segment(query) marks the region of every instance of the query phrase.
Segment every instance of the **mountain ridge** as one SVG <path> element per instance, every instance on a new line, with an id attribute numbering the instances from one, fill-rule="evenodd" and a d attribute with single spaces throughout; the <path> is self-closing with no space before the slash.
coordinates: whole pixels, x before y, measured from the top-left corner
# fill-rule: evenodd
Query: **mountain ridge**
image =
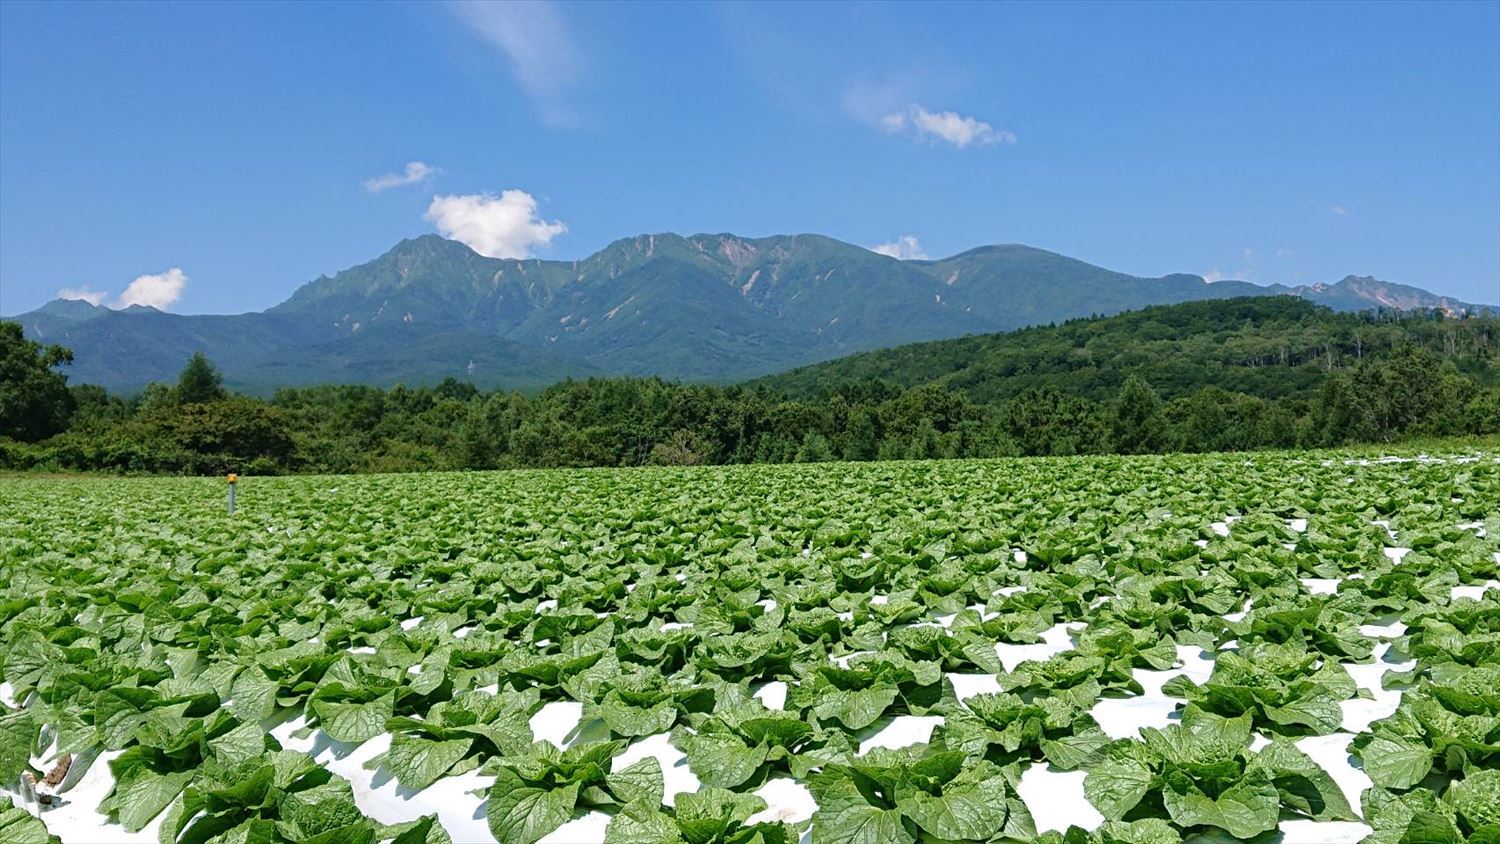
<path id="1" fill-rule="evenodd" d="M 488 258 L 457 242 L 431 234 L 405 239 L 370 261 L 306 282 L 283 301 L 263 311 L 234 315 L 178 315 L 146 308 L 117 311 L 80 301 L 56 300 L 16 318 L 32 339 L 69 345 L 76 352 L 72 378 L 126 391 L 172 376 L 189 354 L 201 350 L 220 363 L 230 384 L 251 389 L 329 381 L 425 383 L 453 376 L 485 386 L 535 387 L 568 376 L 627 374 L 705 381 L 742 380 L 877 348 L 1001 331 L 1160 304 L 1253 295 L 1292 295 L 1342 310 L 1437 307 L 1450 314 L 1474 306 L 1417 288 L 1353 275 L 1328 285 L 1262 286 L 1239 280 L 1208 282 L 1198 275 L 1178 273 L 1152 278 L 1126 274 L 1025 244 L 987 244 L 939 259 L 900 260 L 814 233 L 747 238 L 725 232 L 684 235 L 662 232 L 617 239 L 588 257 L 571 260 Z"/>

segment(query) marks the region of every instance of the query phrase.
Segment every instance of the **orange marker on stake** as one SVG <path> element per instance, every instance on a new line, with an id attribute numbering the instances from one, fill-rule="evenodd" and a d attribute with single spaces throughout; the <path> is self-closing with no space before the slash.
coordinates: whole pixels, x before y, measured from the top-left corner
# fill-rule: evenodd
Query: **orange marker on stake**
<path id="1" fill-rule="evenodd" d="M 227 485 L 228 489 L 227 498 L 227 510 L 229 514 L 233 514 L 235 510 L 235 492 L 237 480 L 237 474 L 230 472 L 227 476 Z"/>

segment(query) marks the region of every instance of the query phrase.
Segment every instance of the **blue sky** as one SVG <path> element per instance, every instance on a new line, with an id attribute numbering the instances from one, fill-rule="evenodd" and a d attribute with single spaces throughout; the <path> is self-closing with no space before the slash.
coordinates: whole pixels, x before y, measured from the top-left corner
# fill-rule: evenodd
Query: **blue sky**
<path id="1" fill-rule="evenodd" d="M 795 5 L 133 4 L 0 3 L 0 313 L 21 313 L 68 289 L 110 304 L 145 302 L 186 313 L 255 311 L 280 301 L 301 283 L 375 257 L 402 238 L 440 230 L 492 254 L 580 258 L 619 238 L 643 232 L 823 233 L 855 243 L 938 257 L 990 242 L 1024 242 L 1139 275 L 1185 272 L 1296 285 L 1364 273 L 1478 301 L 1500 302 L 1500 3 Z"/>

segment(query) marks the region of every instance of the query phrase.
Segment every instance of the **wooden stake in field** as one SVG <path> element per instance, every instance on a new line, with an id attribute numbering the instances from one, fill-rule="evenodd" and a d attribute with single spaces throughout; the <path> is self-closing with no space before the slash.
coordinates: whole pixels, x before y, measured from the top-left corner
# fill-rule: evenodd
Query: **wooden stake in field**
<path id="1" fill-rule="evenodd" d="M 235 511 L 235 493 L 237 481 L 237 474 L 231 473 L 227 475 L 227 512 L 232 515 Z"/>

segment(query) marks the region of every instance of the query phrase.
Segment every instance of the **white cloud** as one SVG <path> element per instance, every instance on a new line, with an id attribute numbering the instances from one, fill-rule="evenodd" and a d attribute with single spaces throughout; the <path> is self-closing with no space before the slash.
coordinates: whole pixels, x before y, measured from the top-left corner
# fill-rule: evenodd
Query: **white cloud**
<path id="1" fill-rule="evenodd" d="M 543 0 L 508 0 L 504 2 L 483 2 L 479 0 L 456 0 L 448 6 L 458 18 L 485 41 L 505 53 L 517 81 L 539 110 L 544 121 L 557 126 L 574 126 L 578 121 L 576 113 L 568 101 L 570 94 L 582 78 L 584 63 L 557 5 Z"/>
<path id="2" fill-rule="evenodd" d="M 1240 250 L 1241 258 L 1247 262 L 1253 259 L 1255 253 L 1253 247 L 1243 247 Z"/>
<path id="3" fill-rule="evenodd" d="M 526 258 L 532 255 L 533 247 L 546 245 L 556 236 L 568 230 L 562 221 L 548 222 L 537 217 L 537 201 L 523 190 L 504 190 L 498 198 L 490 194 L 435 196 L 425 215 L 444 236 L 461 242 L 483 255 L 498 258 Z"/>
<path id="4" fill-rule="evenodd" d="M 115 303 L 114 307 L 123 308 L 133 305 L 143 305 L 163 310 L 179 299 L 189 279 L 180 268 L 172 267 L 161 273 L 144 275 L 139 276 L 130 283 Z"/>
<path id="5" fill-rule="evenodd" d="M 406 164 L 403 173 L 389 173 L 368 179 L 363 184 L 365 190 L 371 193 L 378 193 L 389 189 L 417 184 L 427 181 L 434 175 L 441 171 L 437 168 L 420 161 L 411 161 Z"/>
<path id="6" fill-rule="evenodd" d="M 1345 216 L 1349 213 L 1345 206 L 1338 204 L 1334 204 L 1329 209 L 1332 214 L 1339 216 Z"/>
<path id="7" fill-rule="evenodd" d="M 1230 278 L 1218 269 L 1213 269 L 1201 274 L 1204 281 L 1210 284 L 1216 283 Z"/>
<path id="8" fill-rule="evenodd" d="M 106 292 L 93 290 L 85 287 L 65 288 L 59 290 L 56 295 L 57 299 L 72 300 L 81 300 L 96 306 L 100 305 L 108 296 Z"/>
<path id="9" fill-rule="evenodd" d="M 1286 248 L 1276 248 L 1274 255 L 1277 258 L 1283 258 L 1291 256 L 1293 254 L 1291 250 Z"/>
<path id="10" fill-rule="evenodd" d="M 871 251 L 901 260 L 926 259 L 927 255 L 921 246 L 918 239 L 915 235 L 902 235 L 894 241 L 885 243 L 870 247 Z"/>
<path id="11" fill-rule="evenodd" d="M 893 134 L 909 132 L 919 139 L 942 140 L 960 149 L 974 144 L 987 145 L 1000 143 L 1013 144 L 1017 141 L 1016 135 L 1009 130 L 996 128 L 991 124 L 970 116 L 963 116 L 954 111 L 934 112 L 914 103 L 905 110 L 886 114 L 880 118 L 880 127 L 885 133 Z"/>

